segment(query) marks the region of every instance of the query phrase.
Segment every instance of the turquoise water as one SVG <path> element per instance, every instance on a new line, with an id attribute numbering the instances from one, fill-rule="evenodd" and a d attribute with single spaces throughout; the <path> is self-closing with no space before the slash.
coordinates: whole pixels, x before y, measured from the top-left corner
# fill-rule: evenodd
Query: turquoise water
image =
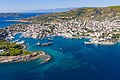
<path id="1" fill-rule="evenodd" d="M 0 67 L 0 80 L 42 80 L 120 80 L 120 49 L 120 45 L 119 43 L 115 45 L 110 46 L 104 45 L 86 45 L 85 46 L 84 41 L 88 41 L 88 39 L 65 39 L 62 37 L 54 37 L 53 44 L 50 46 L 38 46 L 34 45 L 39 41 L 40 42 L 47 42 L 47 39 L 41 40 L 37 39 L 25 38 L 20 38 L 20 42 L 21 40 L 25 40 L 28 45 L 29 43 L 27 50 L 31 51 L 35 51 L 42 50 L 46 52 L 52 56 L 52 60 L 49 62 L 44 64 L 40 64 L 40 59 L 28 62 L 14 63 L 1 64 Z M 18 34 L 15 36 L 15 40 L 19 38 L 20 34 Z"/>

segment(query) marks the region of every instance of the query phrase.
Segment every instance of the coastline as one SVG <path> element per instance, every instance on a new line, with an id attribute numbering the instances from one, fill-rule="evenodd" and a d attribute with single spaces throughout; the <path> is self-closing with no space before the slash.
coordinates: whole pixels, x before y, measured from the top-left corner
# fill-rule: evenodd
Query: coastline
<path id="1" fill-rule="evenodd" d="M 90 41 L 86 42 L 83 43 L 87 44 L 93 44 L 106 45 L 113 45 L 117 43 L 118 42 L 113 42 L 105 41 L 98 42 L 94 41 Z M 82 36 L 76 37 L 72 37 L 60 36 L 66 39 L 83 39 L 84 38 L 94 40 L 92 39 L 95 39 L 90 36 Z M 11 35 L 15 36 L 17 34 L 22 33 L 24 32 L 15 32 L 15 33 Z M 23 37 L 27 38 L 27 36 L 20 35 Z M 23 45 L 24 47 L 25 50 L 27 46 Z M 38 39 L 40 38 L 36 38 L 34 39 Z M 118 43 L 119 42 L 120 42 L 119 40 Z M 57 35 L 56 34 L 56 36 L 57 36 Z M 46 35 L 46 37 L 47 37 L 47 36 Z M 52 35 L 52 37 L 53 37 L 53 36 Z M 32 37 L 31 36 L 31 38 L 32 38 Z M 45 38 L 45 37 L 44 36 L 44 38 Z"/>
<path id="2" fill-rule="evenodd" d="M 105 45 L 113 45 L 117 43 L 118 42 L 113 42 L 105 41 L 100 42 L 92 41 L 87 41 L 89 42 L 84 42 L 84 44 L 92 44 Z M 89 36 L 85 36 L 75 37 L 68 37 L 62 36 L 63 38 L 68 39 L 84 39 L 82 38 L 91 39 L 95 39 Z M 120 42 L 119 40 L 118 43 L 119 42 Z"/>
<path id="3" fill-rule="evenodd" d="M 19 20 L 5 20 L 3 21 L 10 22 L 31 22 L 26 20 L 21 19 Z"/>
<path id="4" fill-rule="evenodd" d="M 42 51 L 37 51 L 39 52 L 32 52 L 31 54 L 25 55 L 11 56 L 0 56 L 0 63 L 9 63 L 20 62 L 29 61 L 41 58 L 45 58 L 43 62 L 40 63 L 43 63 L 48 62 L 51 58 L 51 56 L 46 53 Z"/>
<path id="5" fill-rule="evenodd" d="M 114 42 L 83 42 L 86 44 L 93 44 L 106 45 L 113 45 L 117 43 Z"/>

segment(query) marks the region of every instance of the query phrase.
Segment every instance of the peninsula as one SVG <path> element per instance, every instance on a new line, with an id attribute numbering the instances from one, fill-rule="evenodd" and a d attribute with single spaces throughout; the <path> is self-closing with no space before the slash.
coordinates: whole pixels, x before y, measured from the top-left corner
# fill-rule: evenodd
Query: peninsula
<path id="1" fill-rule="evenodd" d="M 46 62 L 50 60 L 51 58 L 51 56 L 50 56 L 44 52 L 42 51 L 32 52 L 26 51 L 28 50 L 24 50 L 24 46 L 22 44 L 18 44 L 6 41 L 2 40 L 0 40 L 0 63 L 13 62 L 19 62 L 28 61 L 40 58 L 44 59 L 43 62 L 40 63 Z"/>

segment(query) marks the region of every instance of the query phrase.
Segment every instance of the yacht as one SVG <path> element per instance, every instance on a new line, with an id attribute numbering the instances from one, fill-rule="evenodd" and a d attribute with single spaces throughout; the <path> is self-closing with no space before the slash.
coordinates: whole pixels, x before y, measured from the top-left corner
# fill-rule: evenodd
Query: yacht
<path id="1" fill-rule="evenodd" d="M 41 46 L 45 46 L 52 45 L 52 42 L 47 42 L 49 43 L 42 43 Z"/>

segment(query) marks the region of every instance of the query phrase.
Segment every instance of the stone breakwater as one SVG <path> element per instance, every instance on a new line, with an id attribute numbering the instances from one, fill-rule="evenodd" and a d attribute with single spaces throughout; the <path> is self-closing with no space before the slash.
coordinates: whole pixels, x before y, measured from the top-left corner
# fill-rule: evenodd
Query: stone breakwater
<path id="1" fill-rule="evenodd" d="M 44 58 L 44 61 L 41 63 L 44 63 L 50 60 L 51 58 L 51 56 L 50 56 L 44 52 L 42 51 L 38 51 L 40 52 L 34 52 L 30 54 L 26 55 L 10 56 L 0 56 L 0 63 L 4 63 L 13 62 L 20 62 L 34 60 L 40 58 Z"/>

